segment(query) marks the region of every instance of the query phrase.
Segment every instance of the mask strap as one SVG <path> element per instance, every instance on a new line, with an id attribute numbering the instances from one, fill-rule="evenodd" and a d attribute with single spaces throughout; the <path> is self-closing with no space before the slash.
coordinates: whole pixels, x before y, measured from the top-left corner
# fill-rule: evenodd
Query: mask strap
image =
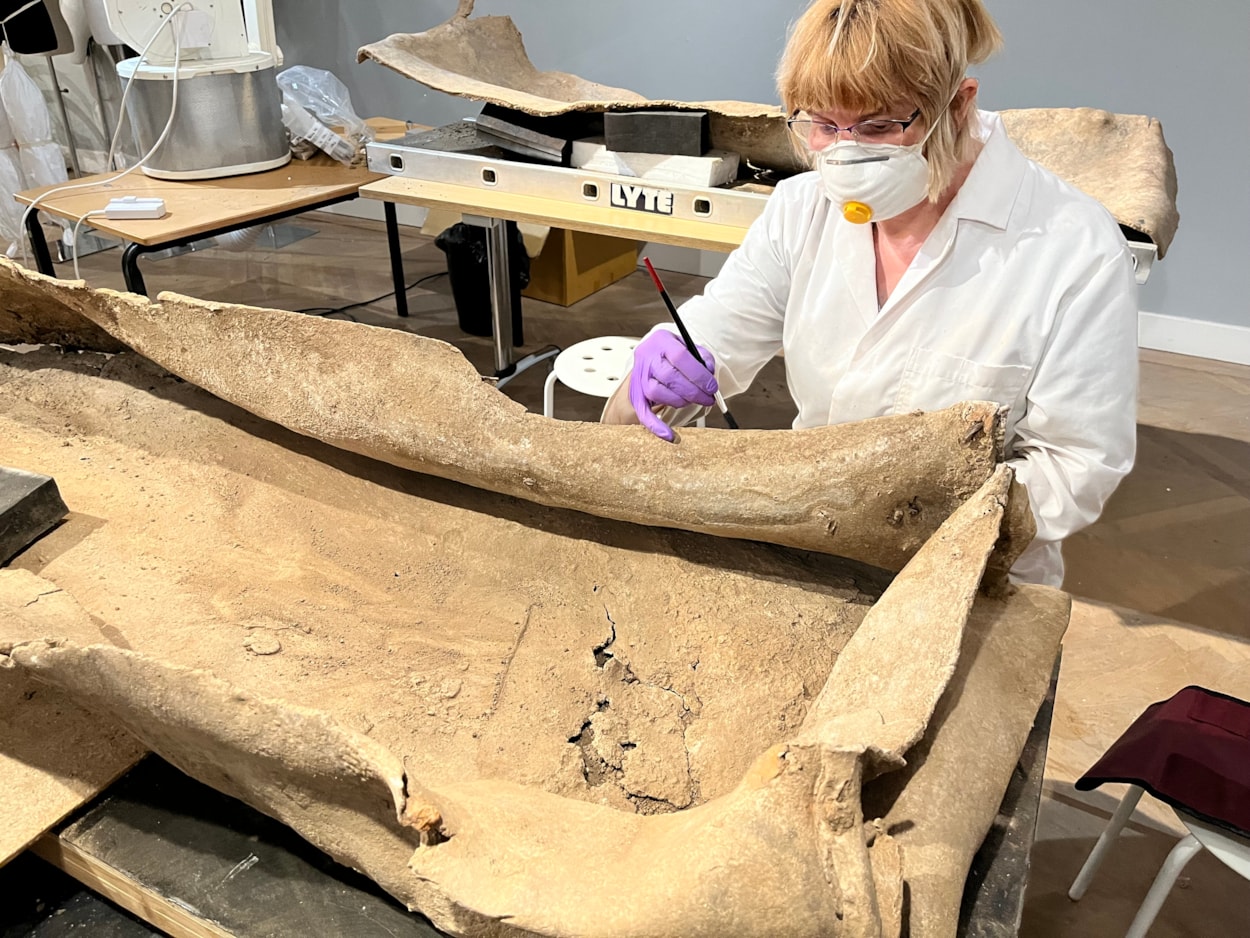
<path id="1" fill-rule="evenodd" d="M 950 97 L 942 109 L 941 113 L 944 117 L 949 111 L 950 106 L 958 95 L 962 85 L 963 79 L 961 78 L 960 82 L 955 91 Z M 936 122 L 931 125 L 922 139 L 917 146 L 922 148 L 936 129 L 939 124 Z"/>

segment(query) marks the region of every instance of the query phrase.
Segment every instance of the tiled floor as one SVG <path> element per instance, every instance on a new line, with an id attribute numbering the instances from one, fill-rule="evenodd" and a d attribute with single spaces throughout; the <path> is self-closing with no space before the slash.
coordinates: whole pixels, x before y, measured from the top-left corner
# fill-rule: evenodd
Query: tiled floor
<path id="1" fill-rule="evenodd" d="M 1070 883 L 1119 796 L 1119 790 L 1079 795 L 1070 785 L 1145 706 L 1192 682 L 1250 698 L 1250 368 L 1144 351 L 1142 366 L 1138 463 L 1094 526 L 1068 540 L 1068 590 L 1079 598 L 1067 639 L 1023 936 L 1097 938 L 1122 934 L 1175 837 L 1176 823 L 1169 810 L 1147 800 L 1083 902 L 1074 905 L 1065 896 Z M 330 307 L 383 294 L 391 288 L 381 225 L 337 216 L 310 215 L 296 221 L 320 233 L 281 249 L 232 254 L 215 249 L 144 264 L 149 289 L 280 308 Z M 638 335 L 666 314 L 646 274 L 637 273 L 569 309 L 527 300 L 524 306 L 527 351 L 550 342 L 563 346 L 588 337 L 609 334 Z M 1250 935 L 1250 885 L 1208 855 L 1199 855 L 1165 905 L 1150 938 L 1211 938 Z M 402 328 L 454 343 L 484 372 L 491 369 L 491 341 L 460 333 L 447 276 L 435 276 L 410 292 L 411 319 L 398 320 L 390 297 L 350 312 L 363 322 Z M 743 426 L 786 428 L 794 415 L 780 362 L 772 363 L 749 393 L 735 400 L 733 410 Z M 409 283 L 445 270 L 444 257 L 429 240 L 405 229 L 405 261 Z M 82 259 L 83 274 L 95 285 L 121 287 L 118 250 Z M 558 388 L 555 413 L 564 418 L 596 419 L 602 403 Z M 541 410 L 543 370 L 535 370 L 510 383 L 506 392 L 532 409 Z M 702 288 L 702 278 L 666 273 L 667 288 L 678 301 Z"/>

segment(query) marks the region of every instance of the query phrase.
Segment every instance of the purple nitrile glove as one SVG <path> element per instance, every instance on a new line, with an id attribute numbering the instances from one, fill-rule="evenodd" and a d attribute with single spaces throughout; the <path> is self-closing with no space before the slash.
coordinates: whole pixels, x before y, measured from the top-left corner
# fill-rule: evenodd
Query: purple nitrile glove
<path id="1" fill-rule="evenodd" d="M 684 407 L 692 404 L 713 407 L 718 386 L 714 374 L 715 362 L 710 352 L 702 346 L 696 346 L 707 367 L 692 355 L 678 336 L 666 330 L 657 330 L 645 338 L 634 350 L 634 362 L 630 378 L 629 398 L 641 424 L 657 436 L 669 442 L 674 440 L 673 429 L 652 412 L 654 406 Z"/>

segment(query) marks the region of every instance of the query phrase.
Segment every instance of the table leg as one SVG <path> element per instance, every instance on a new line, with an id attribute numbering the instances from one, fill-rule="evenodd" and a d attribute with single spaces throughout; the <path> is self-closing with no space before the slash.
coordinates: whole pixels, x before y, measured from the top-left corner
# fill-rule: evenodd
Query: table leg
<path id="1" fill-rule="evenodd" d="M 409 317 L 405 278 L 395 202 L 383 202 L 389 254 L 398 316 L 405 318 Z"/>
<path id="2" fill-rule="evenodd" d="M 491 299 L 492 329 L 496 371 L 496 387 L 501 388 L 524 371 L 541 362 L 552 362 L 561 350 L 556 346 L 547 346 L 518 360 L 513 361 L 513 324 L 512 287 L 507 222 L 502 219 L 465 214 L 464 223 L 486 228 L 488 269 Z"/>
<path id="3" fill-rule="evenodd" d="M 30 239 L 37 270 L 41 273 L 50 276 L 55 276 L 55 271 L 44 231 L 39 218 L 39 213 L 37 209 L 29 212 L 26 217 L 26 227 Z"/>
<path id="4" fill-rule="evenodd" d="M 492 330 L 497 376 L 502 378 L 511 374 L 515 368 L 512 357 L 513 335 L 513 315 L 511 291 L 510 263 L 506 220 L 491 218 L 487 227 L 487 255 L 491 296 Z"/>
<path id="5" fill-rule="evenodd" d="M 152 249 L 147 249 L 137 243 L 131 242 L 125 248 L 122 254 L 122 270 L 126 289 L 130 292 L 140 295 L 147 296 L 147 290 L 143 276 L 138 265 L 138 257 Z"/>

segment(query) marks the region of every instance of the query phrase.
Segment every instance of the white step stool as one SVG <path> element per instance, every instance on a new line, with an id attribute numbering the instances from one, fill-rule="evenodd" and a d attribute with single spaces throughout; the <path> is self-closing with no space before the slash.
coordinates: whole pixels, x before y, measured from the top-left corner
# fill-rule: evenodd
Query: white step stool
<path id="1" fill-rule="evenodd" d="M 1223 829 L 1212 826 L 1178 809 L 1172 808 L 1189 832 L 1172 849 L 1140 906 L 1125 938 L 1144 938 L 1183 868 L 1194 855 L 1206 849 L 1243 877 L 1250 879 L 1250 841 Z M 1081 899 L 1113 843 L 1131 816 L 1144 791 L 1142 787 L 1130 784 L 1116 810 L 1069 890 L 1069 898 L 1077 902 Z"/>
<path id="2" fill-rule="evenodd" d="M 607 336 L 582 341 L 568 347 L 555 358 L 552 370 L 547 377 L 544 388 L 544 416 L 554 417 L 554 387 L 557 380 L 574 391 L 606 399 L 614 393 L 632 364 L 632 352 L 642 339 L 635 337 Z M 704 427 L 704 418 L 699 418 L 696 425 Z"/>

